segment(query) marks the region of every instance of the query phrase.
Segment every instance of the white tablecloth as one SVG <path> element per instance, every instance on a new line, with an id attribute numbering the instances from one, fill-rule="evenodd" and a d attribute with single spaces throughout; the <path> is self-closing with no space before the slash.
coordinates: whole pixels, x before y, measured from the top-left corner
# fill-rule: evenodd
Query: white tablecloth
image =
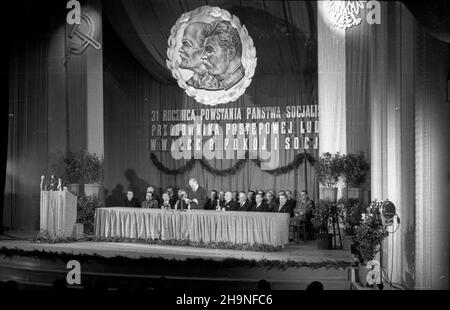
<path id="1" fill-rule="evenodd" d="M 137 239 L 186 240 L 195 242 L 208 243 L 212 242 L 216 243 L 223 242 L 227 243 L 252 245 L 256 244 L 278 246 L 288 243 L 289 225 L 289 214 L 283 213 L 248 212 L 228 211 L 222 212 L 206 210 L 178 211 L 169 211 L 158 209 L 148 209 L 117 207 L 110 208 L 97 208 L 95 215 L 95 237 L 118 238 L 124 237 Z"/>

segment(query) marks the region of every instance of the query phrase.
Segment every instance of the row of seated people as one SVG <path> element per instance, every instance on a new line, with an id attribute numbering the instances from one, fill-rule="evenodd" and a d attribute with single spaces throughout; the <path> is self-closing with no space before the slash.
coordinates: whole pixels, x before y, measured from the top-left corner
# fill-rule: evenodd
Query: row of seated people
<path id="1" fill-rule="evenodd" d="M 200 187 L 194 178 L 189 181 L 189 189 L 184 188 L 179 190 L 177 195 L 172 187 L 168 187 L 159 199 L 153 186 L 148 187 L 145 200 L 139 203 L 135 197 L 133 191 L 129 190 L 125 202 L 125 206 L 139 208 L 158 208 L 184 210 L 189 208 L 194 209 L 235 211 L 274 212 L 289 213 L 291 217 L 298 216 L 303 213 L 307 218 L 312 217 L 312 211 L 314 208 L 314 202 L 309 199 L 306 191 L 302 191 L 300 195 L 300 202 L 298 207 L 291 190 L 279 191 L 278 197 L 273 189 L 266 192 L 259 190 L 251 190 L 247 192 L 241 191 L 228 192 L 212 190 L 209 196 L 204 188 Z"/>

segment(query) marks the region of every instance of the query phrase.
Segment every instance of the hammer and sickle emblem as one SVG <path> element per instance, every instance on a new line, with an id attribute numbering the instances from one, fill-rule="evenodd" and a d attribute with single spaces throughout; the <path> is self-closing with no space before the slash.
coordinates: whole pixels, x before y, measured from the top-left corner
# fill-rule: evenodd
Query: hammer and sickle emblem
<path id="1" fill-rule="evenodd" d="M 69 30 L 68 37 L 70 41 L 70 49 L 72 54 L 79 55 L 83 53 L 90 45 L 97 49 L 101 49 L 101 44 L 94 39 L 95 31 L 94 24 L 89 16 L 83 13 L 80 17 L 81 17 L 81 24 L 73 24 Z"/>

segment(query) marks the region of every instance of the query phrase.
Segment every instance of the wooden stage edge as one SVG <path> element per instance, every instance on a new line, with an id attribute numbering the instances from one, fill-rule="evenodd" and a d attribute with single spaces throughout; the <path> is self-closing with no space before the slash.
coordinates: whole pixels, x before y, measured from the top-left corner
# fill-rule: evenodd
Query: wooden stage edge
<path id="1" fill-rule="evenodd" d="M 260 261 L 312 263 L 330 262 L 330 266 L 323 266 L 319 268 L 300 267 L 270 268 L 262 266 L 248 267 L 227 265 L 222 268 L 209 267 L 199 262 L 198 267 L 188 268 L 176 268 L 161 265 L 157 266 L 110 266 L 106 263 L 89 263 L 82 265 L 82 278 L 94 277 L 103 279 L 112 285 L 118 286 L 124 283 L 136 285 L 143 282 L 152 284 L 163 276 L 177 285 L 183 287 L 208 288 L 215 287 L 235 289 L 252 289 L 260 278 L 270 281 L 273 289 L 303 289 L 311 282 L 316 280 L 321 281 L 326 289 L 349 289 L 350 285 L 348 268 L 338 268 L 332 265 L 344 262 L 351 264 L 353 259 L 348 251 L 336 250 L 318 250 L 315 241 L 289 243 L 281 251 L 273 252 L 246 251 L 192 247 L 143 244 L 135 243 L 89 242 L 58 243 L 54 244 L 40 243 L 32 243 L 31 240 L 38 232 L 9 232 L 4 236 L 0 236 L 0 248 L 15 249 L 26 251 L 41 251 L 61 253 L 73 255 L 93 255 L 109 258 L 120 256 L 133 259 L 144 258 L 161 258 L 183 262 L 190 259 L 201 259 L 220 262 L 229 259 Z M 5 257 L 0 257 L 0 281 L 5 281 L 13 279 L 25 285 L 42 287 L 51 285 L 55 279 L 60 278 L 64 279 L 68 271 L 63 260 L 52 261 L 47 259 L 17 256 L 12 259 Z"/>

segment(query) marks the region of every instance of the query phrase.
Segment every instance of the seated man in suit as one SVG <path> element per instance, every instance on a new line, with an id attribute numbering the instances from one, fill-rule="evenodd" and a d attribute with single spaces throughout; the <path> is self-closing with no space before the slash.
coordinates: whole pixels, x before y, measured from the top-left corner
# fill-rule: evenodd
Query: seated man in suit
<path id="1" fill-rule="evenodd" d="M 233 200 L 233 195 L 231 191 L 227 191 L 225 194 L 225 202 L 223 207 L 225 210 L 226 211 L 236 211 L 237 207 L 237 205 L 236 201 Z"/>
<path id="2" fill-rule="evenodd" d="M 255 191 L 253 190 L 249 190 L 248 193 L 247 197 L 248 201 L 251 204 L 249 205 L 254 205 L 255 203 Z"/>
<path id="3" fill-rule="evenodd" d="M 165 209 L 168 210 L 172 208 L 170 202 L 170 197 L 168 192 L 164 192 L 162 196 L 162 202 L 160 206 L 161 209 Z"/>
<path id="4" fill-rule="evenodd" d="M 305 221 L 305 228 L 307 236 L 307 239 L 312 239 L 313 233 L 313 227 L 312 218 L 314 217 L 313 212 L 315 208 L 314 201 L 310 200 L 308 196 L 308 194 L 306 190 L 302 190 L 300 194 L 300 209 L 303 210 L 304 217 Z"/>
<path id="5" fill-rule="evenodd" d="M 266 193 L 264 191 L 260 190 L 259 191 L 258 189 L 257 194 L 260 194 L 262 196 L 263 202 L 266 202 L 266 198 L 265 197 Z M 256 196 L 255 198 L 255 203 L 256 201 Z"/>
<path id="6" fill-rule="evenodd" d="M 232 194 L 233 200 L 237 202 L 239 199 L 239 192 L 237 191 L 233 191 Z"/>
<path id="7" fill-rule="evenodd" d="M 195 178 L 193 178 L 189 180 L 189 185 L 190 187 L 188 191 L 188 196 L 190 200 L 191 204 L 191 209 L 204 209 L 204 206 L 208 197 L 206 189 L 200 186 Z"/>
<path id="8" fill-rule="evenodd" d="M 279 196 L 282 195 L 286 195 L 285 190 L 284 192 L 283 190 L 279 192 L 278 195 L 278 204 L 279 202 Z"/>
<path id="9" fill-rule="evenodd" d="M 185 189 L 183 188 L 179 188 L 176 197 L 177 195 L 177 203 L 180 198 L 182 194 L 182 191 Z"/>
<path id="10" fill-rule="evenodd" d="M 153 186 L 149 186 L 148 188 L 147 186 L 147 191 L 145 192 L 151 192 L 152 194 L 153 199 L 157 201 L 159 205 L 160 201 L 160 198 L 157 193 L 156 194 L 155 187 Z"/>
<path id="11" fill-rule="evenodd" d="M 169 202 L 171 206 L 172 210 L 173 209 L 178 199 L 177 195 L 176 195 L 173 187 L 172 186 L 168 186 L 166 189 L 166 191 L 169 195 Z"/>
<path id="12" fill-rule="evenodd" d="M 210 193 L 210 198 L 209 196 L 205 204 L 205 210 L 215 210 L 217 207 L 218 195 L 216 190 L 212 190 Z"/>
<path id="13" fill-rule="evenodd" d="M 278 206 L 279 202 L 278 197 L 275 190 L 269 190 L 268 193 L 269 193 L 272 195 L 272 199 Z"/>
<path id="14" fill-rule="evenodd" d="M 239 199 L 237 209 L 236 211 L 250 211 L 252 207 L 250 203 L 247 199 L 247 196 L 245 192 L 244 191 L 240 191 L 242 192 L 239 192 Z"/>
<path id="15" fill-rule="evenodd" d="M 294 212 L 290 205 L 287 202 L 287 198 L 285 194 L 284 193 L 280 193 L 279 195 L 279 199 L 280 203 L 278 207 L 271 212 L 284 213 L 289 213 L 290 217 L 292 217 L 294 216 Z"/>
<path id="16" fill-rule="evenodd" d="M 273 211 L 278 209 L 278 204 L 276 201 L 274 196 L 273 195 L 273 191 L 269 191 L 266 193 L 266 197 L 267 211 L 269 212 L 273 212 Z"/>
<path id="17" fill-rule="evenodd" d="M 278 194 L 276 201 L 279 206 L 280 203 L 279 196 L 283 194 L 285 195 L 285 191 L 280 191 Z"/>
<path id="18" fill-rule="evenodd" d="M 221 203 L 223 203 L 225 200 L 224 195 L 225 197 L 225 192 L 223 191 L 219 191 L 218 198 Z"/>
<path id="19" fill-rule="evenodd" d="M 293 211 L 296 207 L 297 202 L 294 198 L 294 196 L 291 190 L 286 190 L 285 192 L 287 199 L 287 204 L 288 204 L 292 207 Z"/>
<path id="20" fill-rule="evenodd" d="M 138 200 L 134 197 L 134 195 L 133 191 L 129 190 L 127 192 L 126 198 L 124 202 L 125 207 L 138 208 L 139 208 L 139 204 Z"/>
<path id="21" fill-rule="evenodd" d="M 251 211 L 258 212 L 267 212 L 267 206 L 265 202 L 263 200 L 263 195 L 259 192 L 258 192 L 255 197 L 255 204 L 251 210 Z"/>
<path id="22" fill-rule="evenodd" d="M 141 202 L 141 207 L 144 208 L 158 208 L 158 202 L 155 198 L 154 200 L 153 193 L 151 192 L 147 192 L 146 194 L 146 198 L 145 200 Z"/>

